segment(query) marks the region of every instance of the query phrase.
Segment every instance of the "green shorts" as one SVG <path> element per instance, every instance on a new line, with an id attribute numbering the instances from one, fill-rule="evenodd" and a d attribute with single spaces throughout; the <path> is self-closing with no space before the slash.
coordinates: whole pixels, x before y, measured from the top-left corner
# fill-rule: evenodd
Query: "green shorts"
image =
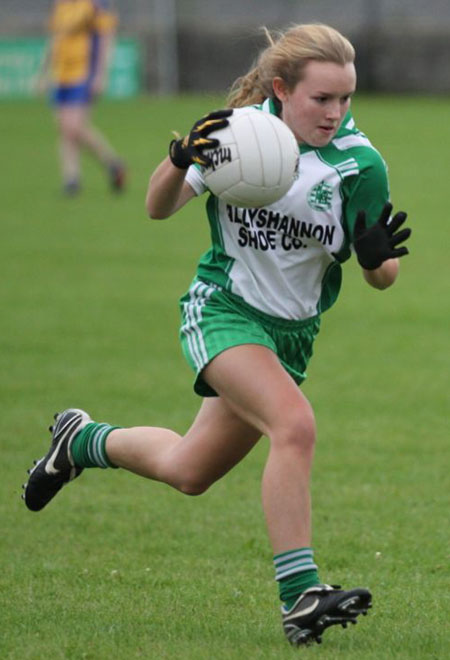
<path id="1" fill-rule="evenodd" d="M 182 319 L 180 335 L 184 355 L 196 374 L 193 390 L 202 397 L 218 395 L 202 378 L 202 371 L 213 358 L 223 351 L 234 346 L 245 344 L 259 344 L 267 347 L 276 353 L 281 363 L 298 385 L 306 379 L 306 366 L 312 354 L 313 342 L 318 333 L 320 325 L 320 316 L 301 321 L 289 320 L 270 316 L 252 307 L 240 298 L 213 284 L 208 284 L 196 279 L 188 291 L 180 300 Z"/>

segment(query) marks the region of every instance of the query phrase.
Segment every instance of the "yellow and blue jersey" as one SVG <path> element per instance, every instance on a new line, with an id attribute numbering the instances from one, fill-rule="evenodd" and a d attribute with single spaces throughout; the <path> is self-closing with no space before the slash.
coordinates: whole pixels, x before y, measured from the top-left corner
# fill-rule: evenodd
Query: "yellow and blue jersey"
<path id="1" fill-rule="evenodd" d="M 97 63 L 99 40 L 101 36 L 114 32 L 118 21 L 116 14 L 110 11 L 108 0 L 56 0 L 52 14 L 49 27 L 53 37 L 51 57 L 51 77 L 55 87 L 70 87 L 88 83 L 95 73 Z"/>

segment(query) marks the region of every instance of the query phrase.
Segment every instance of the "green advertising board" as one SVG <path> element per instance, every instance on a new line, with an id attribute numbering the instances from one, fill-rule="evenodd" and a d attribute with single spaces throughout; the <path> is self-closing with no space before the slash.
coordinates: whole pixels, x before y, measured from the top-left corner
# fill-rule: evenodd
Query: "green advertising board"
<path id="1" fill-rule="evenodd" d="M 106 95 L 112 98 L 123 98 L 133 96 L 139 93 L 141 85 L 141 76 L 140 78 L 141 66 L 140 49 L 139 44 L 136 40 L 130 39 L 118 39 L 111 57 Z"/>
<path id="2" fill-rule="evenodd" d="M 36 95 L 36 84 L 42 64 L 47 46 L 47 40 L 42 38 L 30 39 L 21 39 L 0 39 L 0 99 L 15 98 L 30 98 Z M 117 39 L 115 44 L 110 63 L 106 95 L 111 98 L 126 98 L 137 94 L 140 90 L 140 51 L 138 41 L 131 39 Z"/>

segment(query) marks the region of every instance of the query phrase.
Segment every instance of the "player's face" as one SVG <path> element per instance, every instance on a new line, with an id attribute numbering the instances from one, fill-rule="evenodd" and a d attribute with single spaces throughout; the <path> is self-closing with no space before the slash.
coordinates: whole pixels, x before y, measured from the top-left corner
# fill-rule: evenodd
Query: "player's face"
<path id="1" fill-rule="evenodd" d="M 329 62 L 310 61 L 305 67 L 304 76 L 290 92 L 281 78 L 274 79 L 274 90 L 277 96 L 282 102 L 282 118 L 294 133 L 299 143 L 306 143 L 315 147 L 324 146 L 330 142 L 336 133 L 350 105 L 351 97 L 355 90 L 356 84 L 356 74 L 353 62 L 342 65 Z"/>

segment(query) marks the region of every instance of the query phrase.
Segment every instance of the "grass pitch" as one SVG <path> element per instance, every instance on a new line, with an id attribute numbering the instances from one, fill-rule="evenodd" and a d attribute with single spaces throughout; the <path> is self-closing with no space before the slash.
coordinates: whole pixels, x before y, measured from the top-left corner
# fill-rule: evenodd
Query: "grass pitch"
<path id="1" fill-rule="evenodd" d="M 27 466 L 47 449 L 52 413 L 70 405 L 86 408 L 95 419 L 123 425 L 154 424 L 185 430 L 199 404 L 191 389 L 192 376 L 178 348 L 178 298 L 191 280 L 198 256 L 208 245 L 208 228 L 200 199 L 166 222 L 149 222 L 143 204 L 149 174 L 166 152 L 172 128 L 184 133 L 198 116 L 222 103 L 221 99 L 198 96 L 168 100 L 147 98 L 99 105 L 94 116 L 126 158 L 130 171 L 129 189 L 123 196 L 110 195 L 101 169 L 86 159 L 83 195 L 70 201 L 60 196 L 53 124 L 48 110 L 40 101 L 1 104 L 1 368 L 1 492 L 0 657 L 13 659 L 144 658 L 191 659 L 291 658 L 306 654 L 321 658 L 447 658 L 445 627 L 448 613 L 448 396 L 449 351 L 448 246 L 449 100 L 445 99 L 357 97 L 353 103 L 356 120 L 389 162 L 394 208 L 409 211 L 413 234 L 397 285 L 382 293 L 365 286 L 355 262 L 346 263 L 340 301 L 326 314 L 304 389 L 316 409 L 319 437 L 313 481 L 315 549 L 322 580 L 347 586 L 371 586 L 375 607 L 354 629 L 326 631 L 322 647 L 294 650 L 285 643 L 280 624 L 277 593 L 259 498 L 260 479 L 267 451 L 265 440 L 231 473 L 200 498 L 186 498 L 168 488 L 121 471 L 88 470 L 39 515 L 28 512 L 19 498 Z"/>

